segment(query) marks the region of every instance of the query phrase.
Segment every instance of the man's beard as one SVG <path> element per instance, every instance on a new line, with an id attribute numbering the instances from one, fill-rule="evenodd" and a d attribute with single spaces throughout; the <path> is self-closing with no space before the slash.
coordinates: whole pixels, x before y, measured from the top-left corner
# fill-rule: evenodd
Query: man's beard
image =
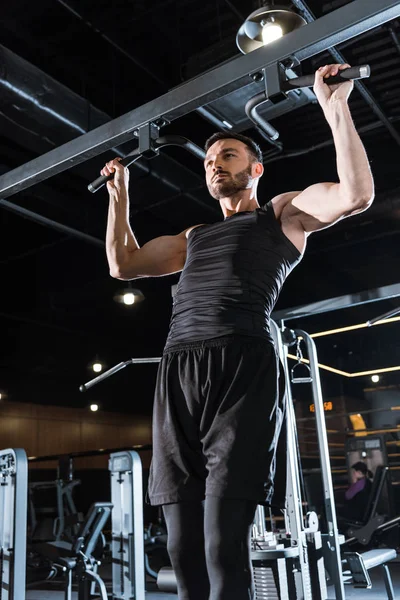
<path id="1" fill-rule="evenodd" d="M 219 183 L 212 182 L 208 184 L 208 189 L 211 196 L 217 200 L 231 197 L 240 192 L 251 187 L 252 178 L 251 169 L 251 165 L 233 176 L 224 172 L 222 172 L 225 176 Z"/>

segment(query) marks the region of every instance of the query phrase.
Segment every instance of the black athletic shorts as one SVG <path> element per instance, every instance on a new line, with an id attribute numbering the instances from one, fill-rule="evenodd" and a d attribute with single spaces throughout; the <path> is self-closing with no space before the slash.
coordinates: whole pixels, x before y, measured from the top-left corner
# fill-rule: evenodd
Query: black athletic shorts
<path id="1" fill-rule="evenodd" d="M 274 493 L 273 486 L 276 464 L 276 452 L 284 414 L 284 377 L 273 345 L 266 340 L 229 336 L 180 346 L 164 353 L 159 368 L 156 386 L 153 419 L 153 450 L 149 480 L 148 497 L 152 506 L 184 501 L 203 500 L 206 495 L 253 500 L 261 504 L 270 504 Z M 279 443 L 279 453 L 285 453 L 285 443 L 283 439 Z M 282 456 L 282 468 L 286 477 L 286 457 Z M 285 493 L 281 486 L 281 497 Z"/>

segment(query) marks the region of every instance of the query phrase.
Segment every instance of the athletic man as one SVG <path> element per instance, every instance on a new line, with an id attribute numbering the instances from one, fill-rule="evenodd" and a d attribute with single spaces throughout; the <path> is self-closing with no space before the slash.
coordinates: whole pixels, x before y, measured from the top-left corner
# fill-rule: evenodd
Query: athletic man
<path id="1" fill-rule="evenodd" d="M 282 193 L 260 208 L 256 195 L 257 183 L 263 172 L 261 151 L 253 141 L 240 135 L 216 134 L 206 142 L 205 174 L 210 195 L 220 203 L 224 218 L 222 222 L 192 227 L 177 235 L 156 238 L 140 248 L 129 225 L 128 173 L 115 158 L 100 171 L 104 175 L 114 174 L 114 180 L 107 183 L 110 199 L 106 244 L 111 276 L 123 280 L 182 272 L 174 304 L 169 333 L 159 369 L 155 396 L 153 426 L 153 456 L 148 494 L 153 505 L 163 505 L 168 531 L 168 550 L 177 579 L 179 600 L 250 600 L 253 596 L 252 572 L 249 557 L 249 534 L 256 506 L 271 500 L 276 447 L 282 420 L 280 404 L 278 362 L 269 332 L 269 317 L 286 277 L 302 257 L 308 235 L 368 208 L 374 198 L 373 181 L 365 151 L 353 124 L 347 102 L 354 83 L 349 81 L 329 86 L 323 80 L 349 65 L 327 65 L 316 72 L 314 90 L 332 131 L 337 155 L 338 183 L 317 183 L 303 190 Z"/>

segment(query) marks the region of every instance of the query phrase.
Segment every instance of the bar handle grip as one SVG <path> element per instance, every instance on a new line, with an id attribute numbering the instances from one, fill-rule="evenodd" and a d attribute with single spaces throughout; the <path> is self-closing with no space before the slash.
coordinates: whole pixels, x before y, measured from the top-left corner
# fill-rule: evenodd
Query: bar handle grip
<path id="1" fill-rule="evenodd" d="M 353 80 L 366 78 L 370 76 L 370 67 L 367 63 L 366 65 L 354 66 L 342 70 L 336 75 L 332 77 L 329 77 L 323 81 L 328 85 L 340 83 L 344 81 L 352 79 Z M 315 76 L 314 74 L 310 74 L 286 80 L 287 81 L 282 82 L 282 88 L 284 92 L 291 89 L 297 89 L 303 87 L 312 87 L 314 84 Z"/>
<path id="2" fill-rule="evenodd" d="M 99 190 L 102 186 L 106 184 L 106 182 L 114 178 L 114 173 L 107 176 L 102 175 L 93 181 L 88 185 L 88 190 L 93 193 Z M 120 159 L 120 164 L 126 168 L 141 157 L 137 148 L 134 151 L 121 160 Z"/>

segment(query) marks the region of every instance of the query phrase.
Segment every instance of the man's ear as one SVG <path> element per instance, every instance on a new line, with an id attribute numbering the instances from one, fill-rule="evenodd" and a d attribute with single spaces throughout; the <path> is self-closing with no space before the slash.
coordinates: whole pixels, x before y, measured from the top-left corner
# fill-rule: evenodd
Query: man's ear
<path id="1" fill-rule="evenodd" d="M 257 162 L 255 163 L 253 163 L 252 174 L 253 177 L 257 177 L 258 178 L 262 176 L 264 172 L 264 168 L 262 164 L 263 163 Z"/>

